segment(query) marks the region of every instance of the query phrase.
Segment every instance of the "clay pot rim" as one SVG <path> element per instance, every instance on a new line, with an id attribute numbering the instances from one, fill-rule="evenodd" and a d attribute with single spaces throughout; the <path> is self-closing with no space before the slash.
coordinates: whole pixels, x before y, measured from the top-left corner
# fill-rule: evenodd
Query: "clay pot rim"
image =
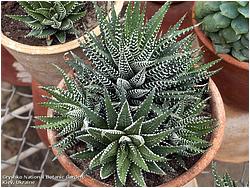
<path id="1" fill-rule="evenodd" d="M 41 54 L 39 55 L 46 54 L 53 54 L 64 53 L 65 51 L 69 51 L 78 48 L 80 45 L 79 41 L 80 42 L 84 42 L 84 36 L 87 37 L 87 35 L 86 34 L 78 39 L 75 39 L 71 41 L 67 42 L 63 44 L 59 44 L 50 46 L 34 46 L 20 43 L 13 40 L 4 35 L 2 31 L 1 32 L 1 44 L 8 48 L 16 51 L 20 53 L 33 54 L 31 55 Z M 115 1 L 115 6 L 114 4 L 115 10 L 118 14 L 119 13 L 121 12 L 124 2 L 124 0 L 118 0 L 120 1 Z M 93 32 L 97 35 L 101 34 L 100 33 L 99 23 L 95 28 L 90 31 Z M 109 16 L 111 16 L 111 10 L 109 13 Z"/>
<path id="2" fill-rule="evenodd" d="M 235 58 L 232 56 L 228 54 L 216 54 L 216 53 L 211 41 L 204 33 L 198 26 L 194 28 L 194 30 L 197 36 L 203 44 L 205 46 L 214 54 L 220 58 L 221 58 L 226 62 L 235 66 L 242 69 L 249 71 L 249 63 L 247 62 L 240 61 Z M 192 8 L 192 24 L 195 25 L 198 23 L 196 19 L 195 18 L 195 2 Z"/>
<path id="3" fill-rule="evenodd" d="M 210 78 L 209 85 L 211 97 L 211 104 L 212 114 L 217 120 L 219 125 L 212 133 L 210 142 L 212 145 L 190 169 L 176 178 L 166 183 L 159 185 L 161 187 L 174 187 L 183 186 L 194 178 L 208 166 L 215 156 L 222 142 L 223 137 L 224 133 L 225 123 L 225 114 L 224 105 L 220 94 L 214 82 Z M 64 168 L 73 176 L 80 177 L 83 171 L 78 168 L 64 152 L 58 158 L 59 161 Z M 80 178 L 79 181 L 86 186 L 94 187 L 112 186 L 107 184 L 93 178 L 87 175 L 83 177 L 85 178 Z M 56 132 L 51 130 L 47 131 L 49 143 L 52 145 L 56 142 Z M 58 150 L 52 147 L 52 151 L 56 156 L 58 154 Z M 63 88 L 64 84 L 63 79 L 58 86 L 59 88 Z M 52 110 L 48 109 L 48 116 L 52 116 L 53 114 Z"/>

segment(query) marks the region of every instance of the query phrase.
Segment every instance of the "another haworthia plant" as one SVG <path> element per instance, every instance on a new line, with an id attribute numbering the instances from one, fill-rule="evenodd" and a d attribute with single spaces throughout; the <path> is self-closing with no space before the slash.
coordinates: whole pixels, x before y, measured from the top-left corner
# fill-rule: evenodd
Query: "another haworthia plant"
<path id="1" fill-rule="evenodd" d="M 82 47 L 90 63 L 85 62 L 71 52 L 72 58 L 66 61 L 75 71 L 74 78 L 70 78 L 59 68 L 63 75 L 65 82 L 65 90 L 53 86 L 43 87 L 52 97 L 42 105 L 54 110 L 54 117 L 36 117 L 46 124 L 35 128 L 53 129 L 58 132 L 58 141 L 54 146 L 62 152 L 77 144 L 82 144 L 84 151 L 72 155 L 71 157 L 81 159 L 91 159 L 89 169 L 101 168 L 100 174 L 102 179 L 114 174 L 117 186 L 126 185 L 127 176 L 131 177 L 137 185 L 146 186 L 142 173 L 149 172 L 159 174 L 163 174 L 170 169 L 174 170 L 166 160 L 175 160 L 178 165 L 186 169 L 184 157 L 191 157 L 202 153 L 210 146 L 205 137 L 214 130 L 215 124 L 210 114 L 203 111 L 208 102 L 208 78 L 218 71 L 207 71 L 212 66 L 219 61 L 211 62 L 207 64 L 199 64 L 202 57 L 199 49 L 192 49 L 193 35 L 189 35 L 181 40 L 177 41 L 180 36 L 193 29 L 193 27 L 181 30 L 179 28 L 184 19 L 184 17 L 165 34 L 157 37 L 162 20 L 169 7 L 170 3 L 166 2 L 148 22 L 144 22 L 145 12 L 145 7 L 141 8 L 140 2 L 128 3 L 125 15 L 125 20 L 121 22 L 113 7 L 110 19 L 106 20 L 100 8 L 95 6 L 101 31 L 100 38 L 89 32 L 88 37 Z"/>
<path id="2" fill-rule="evenodd" d="M 212 162 L 212 173 L 214 181 L 214 186 L 217 187 L 249 187 L 248 183 L 242 182 L 241 181 L 242 185 L 241 186 L 237 186 L 237 182 L 233 180 L 228 172 L 227 172 L 222 176 L 218 175 L 217 171 L 216 164 L 215 162 Z"/>
<path id="3" fill-rule="evenodd" d="M 240 61 L 249 61 L 249 1 L 197 1 L 195 4 L 195 14 L 198 21 L 202 22 L 202 29 L 205 33 L 212 41 L 215 49 L 217 53 L 226 53 L 230 54 Z"/>
<path id="4" fill-rule="evenodd" d="M 212 173 L 214 180 L 214 186 L 219 187 L 237 187 L 235 182 L 230 176 L 227 172 L 222 176 L 222 177 L 218 175 L 216 167 L 216 163 L 213 162 L 212 165 Z"/>
<path id="5" fill-rule="evenodd" d="M 19 3 L 27 14 L 28 15 L 6 15 L 15 20 L 20 21 L 24 23 L 33 30 L 26 36 L 31 38 L 31 36 L 39 38 L 45 38 L 48 45 L 52 44 L 54 38 L 58 39 L 59 43 L 65 43 L 67 34 L 75 34 L 76 31 L 73 24 L 85 15 L 85 11 L 82 11 L 83 7 L 83 2 L 69 1 L 19 1 Z"/>

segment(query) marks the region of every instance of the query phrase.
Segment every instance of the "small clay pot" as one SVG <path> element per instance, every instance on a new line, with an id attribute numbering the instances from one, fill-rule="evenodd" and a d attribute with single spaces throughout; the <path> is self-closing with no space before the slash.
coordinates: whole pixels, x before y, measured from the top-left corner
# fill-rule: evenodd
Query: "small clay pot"
<path id="1" fill-rule="evenodd" d="M 248 111 L 249 107 L 249 63 L 239 61 L 230 55 L 226 54 L 216 54 L 212 43 L 210 39 L 205 35 L 203 31 L 201 31 L 200 27 L 195 27 L 194 30 L 196 34 L 201 47 L 203 45 L 204 55 L 204 62 L 207 63 L 217 59 L 222 58 L 222 61 L 213 67 L 213 69 L 217 69 L 222 67 L 221 71 L 212 77 L 218 88 L 222 96 L 224 102 L 229 105 Z M 195 4 L 192 11 L 192 21 L 193 25 L 197 24 L 195 17 Z"/>
<path id="2" fill-rule="evenodd" d="M 1 76 L 2 80 L 7 82 L 13 85 L 18 86 L 30 86 L 30 83 L 24 82 L 23 82 L 17 78 L 17 73 L 18 73 L 14 67 L 13 68 L 13 63 L 16 61 L 14 57 L 5 49 L 3 45 L 1 45 Z"/>
<path id="3" fill-rule="evenodd" d="M 46 116 L 48 108 L 42 106 L 38 103 L 45 102 L 48 100 L 41 96 L 49 96 L 48 93 L 40 88 L 38 87 L 42 86 L 37 82 L 34 80 L 32 80 L 32 92 L 33 100 L 34 116 Z M 46 129 L 36 129 L 38 135 L 42 142 L 49 146 L 48 138 Z M 35 120 L 35 126 L 38 126 L 44 124 L 43 122 L 39 120 Z"/>
<path id="4" fill-rule="evenodd" d="M 82 58 L 84 58 L 84 55 L 81 50 L 79 40 L 84 42 L 84 38 L 83 36 L 78 39 L 62 44 L 49 46 L 34 46 L 22 44 L 11 39 L 6 36 L 1 32 L 1 43 L 18 62 L 22 64 L 27 71 L 32 75 L 32 78 L 42 85 L 58 85 L 62 77 L 60 73 L 52 64 L 56 64 L 67 72 L 69 71 L 69 67 L 64 63 L 64 57 L 63 59 L 65 53 L 71 51 L 78 55 Z M 119 14 L 122 9 L 124 1 L 116 1 L 114 6 L 117 14 Z M 96 33 L 97 37 L 100 33 L 99 25 L 90 32 Z"/>
<path id="5" fill-rule="evenodd" d="M 175 187 L 182 186 L 189 182 L 205 169 L 210 163 L 213 159 L 221 144 L 224 132 L 225 124 L 225 112 L 223 102 L 219 92 L 214 82 L 210 78 L 209 84 L 211 99 L 210 103 L 212 112 L 212 117 L 216 119 L 218 123 L 218 127 L 214 131 L 211 136 L 210 144 L 212 145 L 191 168 L 181 175 L 174 179 L 158 186 L 165 187 Z M 96 187 L 111 186 L 93 178 L 87 175 L 82 178 L 83 171 L 74 164 L 66 153 L 62 153 L 64 154 L 59 155 L 58 159 L 61 164 L 66 170 L 71 175 L 79 178 L 78 180 L 85 186 L 92 187 Z M 51 146 L 57 142 L 56 132 L 48 130 L 48 139 Z M 64 81 L 62 80 L 58 86 L 60 88 L 64 88 Z M 58 150 L 52 147 L 52 150 L 55 155 L 58 155 Z M 49 108 L 48 112 L 48 116 L 53 116 L 53 112 Z"/>
<path id="6" fill-rule="evenodd" d="M 187 13 L 186 17 L 181 26 L 180 29 L 183 29 L 192 26 L 191 18 L 192 14 L 192 7 L 194 3 L 194 1 L 176 1 L 171 4 L 169 9 L 165 16 L 160 30 L 161 30 L 163 34 L 166 33 L 170 26 L 175 25 L 179 20 L 182 17 Z M 145 14 L 147 20 L 148 19 L 149 20 L 159 9 L 166 1 L 149 1 L 147 2 L 146 15 Z"/>

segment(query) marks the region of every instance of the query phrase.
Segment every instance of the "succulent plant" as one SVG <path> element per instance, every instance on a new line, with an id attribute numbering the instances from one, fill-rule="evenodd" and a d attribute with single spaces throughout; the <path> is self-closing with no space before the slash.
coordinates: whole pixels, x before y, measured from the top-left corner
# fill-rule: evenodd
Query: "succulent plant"
<path id="1" fill-rule="evenodd" d="M 217 166 L 215 162 L 212 162 L 212 173 L 214 181 L 214 186 L 217 187 L 249 187 L 249 183 L 247 182 L 242 181 L 238 182 L 232 179 L 232 178 L 228 172 L 227 172 L 221 176 L 219 175 L 218 174 L 217 169 L 216 165 Z"/>
<path id="2" fill-rule="evenodd" d="M 169 7 L 170 3 L 166 2 L 148 22 L 144 23 L 145 6 L 141 11 L 141 2 L 129 2 L 126 10 L 124 23 L 119 20 L 113 7 L 110 18 L 106 20 L 99 7 L 95 6 L 101 31 L 100 38 L 89 32 L 86 44 L 82 44 L 83 49 L 91 63 L 86 62 L 71 52 L 72 58 L 68 58 L 67 62 L 74 70 L 74 75 L 72 79 L 58 67 L 63 75 L 65 82 L 65 89 L 60 89 L 53 86 L 42 87 L 52 96 L 43 105 L 54 110 L 54 117 L 39 117 L 45 124 L 34 128 L 52 129 L 58 131 L 58 141 L 54 146 L 62 152 L 78 143 L 85 147 L 84 151 L 72 155 L 71 157 L 91 160 L 89 168 L 101 167 L 101 177 L 105 178 L 113 174 L 118 186 L 126 185 L 126 180 L 128 175 L 134 180 L 137 185 L 144 186 L 143 172 L 149 172 L 160 174 L 172 168 L 165 159 L 174 159 L 182 167 L 186 169 L 183 157 L 190 157 L 204 152 L 209 146 L 209 142 L 205 140 L 206 136 L 214 130 L 215 123 L 211 116 L 204 112 L 204 108 L 207 107 L 208 78 L 218 71 L 207 71 L 212 66 L 219 61 L 214 61 L 207 64 L 200 64 L 202 55 L 199 49 L 192 50 L 193 34 L 177 42 L 178 37 L 193 29 L 193 27 L 181 30 L 179 28 L 184 19 L 184 17 L 165 34 L 157 39 L 157 34 L 164 16 Z"/>
<path id="3" fill-rule="evenodd" d="M 236 184 L 236 183 L 227 172 L 222 176 L 222 177 L 218 175 L 216 167 L 216 163 L 214 161 L 212 164 L 212 173 L 214 180 L 214 185 L 217 187 L 237 187 Z"/>
<path id="4" fill-rule="evenodd" d="M 146 23 L 144 23 L 145 6 L 140 13 L 141 4 L 138 2 L 134 2 L 134 7 L 129 2 L 125 15 L 125 21 L 121 23 L 113 8 L 111 19 L 106 20 L 100 8 L 96 6 L 96 10 L 101 32 L 101 39 L 89 32 L 86 40 L 86 44 L 82 45 L 84 52 L 91 62 L 91 65 L 78 57 L 72 53 L 73 58 L 66 62 L 76 71 L 75 79 L 82 85 L 84 90 L 85 85 L 95 93 L 103 93 L 105 88 L 111 97 L 112 101 L 117 103 L 121 106 L 126 99 L 132 108 L 137 108 L 143 99 L 147 96 L 149 91 L 155 88 L 155 94 L 154 103 L 152 108 L 156 111 L 165 107 L 170 108 L 176 105 L 180 105 L 184 108 L 194 107 L 198 104 L 204 107 L 206 104 L 202 103 L 201 99 L 207 92 L 208 88 L 207 84 L 208 78 L 218 71 L 209 71 L 207 70 L 220 60 L 218 60 L 205 64 L 200 64 L 202 55 L 198 49 L 192 49 L 193 35 L 189 35 L 183 39 L 177 42 L 178 37 L 193 29 L 192 27 L 181 30 L 179 28 L 185 17 L 185 16 L 175 25 L 171 27 L 167 33 L 161 37 L 157 38 L 157 34 L 165 14 L 169 7 L 170 3 L 166 2 L 153 17 Z M 179 133 L 175 136 L 180 137 Z M 210 122 L 207 122 L 209 127 Z M 177 143 L 176 140 L 172 143 Z"/>
<path id="5" fill-rule="evenodd" d="M 54 38 L 58 39 L 59 43 L 65 43 L 67 34 L 75 34 L 76 31 L 73 24 L 85 15 L 85 11 L 82 11 L 83 6 L 83 2 L 69 1 L 19 1 L 19 3 L 27 14 L 28 15 L 6 15 L 15 20 L 22 22 L 32 29 L 30 33 L 28 33 L 27 37 L 31 37 L 44 38 L 46 39 L 48 45 L 52 44 Z"/>
<path id="6" fill-rule="evenodd" d="M 168 156 L 174 154 L 185 156 L 193 156 L 203 152 L 210 144 L 202 138 L 214 129 L 211 125 L 211 117 L 200 115 L 197 111 L 202 105 L 198 104 L 194 107 L 183 109 L 183 106 L 179 105 L 167 110 L 165 110 L 158 114 L 152 113 L 152 106 L 155 90 L 152 91 L 136 110 L 130 107 L 126 99 L 121 108 L 111 101 L 111 97 L 106 93 L 103 98 L 102 102 L 100 103 L 102 107 L 97 110 L 93 110 L 85 105 L 78 89 L 74 88 L 73 79 L 68 78 L 65 74 L 66 85 L 69 90 L 53 89 L 46 87 L 50 94 L 53 94 L 53 101 L 47 102 L 45 104 L 55 110 L 61 116 L 47 117 L 37 117 L 48 124 L 37 127 L 42 128 L 57 130 L 60 136 L 65 135 L 69 132 L 71 133 L 52 147 L 58 147 L 62 151 L 76 143 L 71 139 L 74 137 L 78 140 L 86 143 L 84 150 L 74 154 L 70 157 L 84 160 L 90 158 L 89 169 L 101 168 L 100 173 L 100 177 L 104 179 L 114 174 L 116 186 L 125 186 L 127 177 L 129 174 L 138 186 L 145 186 L 143 171 L 163 175 L 165 174 L 164 169 L 170 165 L 165 163 L 167 163 Z M 176 143 L 168 142 L 173 136 Z M 69 94 L 70 89 L 75 89 L 74 93 Z M 69 140 L 72 140 L 69 146 Z M 162 170 L 160 166 L 164 166 Z"/>
<path id="7" fill-rule="evenodd" d="M 145 8 L 140 12 L 141 3 L 135 1 L 133 9 L 131 3 L 128 5 L 125 16 L 125 21 L 121 24 L 113 9 L 110 21 L 106 20 L 100 8 L 96 6 L 96 10 L 101 32 L 101 40 L 94 33 L 88 33 L 88 38 L 86 38 L 86 44 L 82 44 L 83 50 L 91 62 L 91 66 L 75 56 L 73 59 L 67 62 L 76 71 L 78 79 L 83 82 L 94 83 L 99 86 L 99 89 L 105 87 L 109 92 L 114 100 L 122 102 L 121 98 L 127 98 L 130 105 L 137 106 L 152 88 L 156 87 L 156 96 L 155 100 L 161 103 L 175 104 L 184 98 L 194 99 L 201 94 L 209 77 L 218 71 L 208 71 L 208 69 L 219 61 L 214 61 L 207 64 L 199 65 L 202 55 L 198 49 L 192 49 L 192 43 L 195 37 L 191 34 L 177 42 L 178 37 L 193 29 L 192 27 L 181 30 L 179 28 L 184 19 L 184 17 L 165 34 L 161 37 L 157 38 L 161 23 L 167 10 L 168 10 L 170 3 L 165 3 L 154 16 L 144 25 Z M 121 96 L 121 90 L 125 92 L 125 96 Z"/>
<path id="8" fill-rule="evenodd" d="M 197 1 L 195 4 L 195 15 L 198 21 L 202 22 L 201 26 L 206 35 L 212 40 L 215 49 L 217 53 L 226 53 L 230 54 L 240 61 L 249 61 L 249 2 L 247 1 Z"/>

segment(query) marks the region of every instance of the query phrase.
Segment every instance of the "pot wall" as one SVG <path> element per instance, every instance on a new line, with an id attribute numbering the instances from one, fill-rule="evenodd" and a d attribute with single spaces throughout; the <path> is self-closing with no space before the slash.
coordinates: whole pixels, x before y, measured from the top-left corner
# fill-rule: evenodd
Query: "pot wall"
<path id="1" fill-rule="evenodd" d="M 70 50 L 70 49 L 65 48 L 63 52 L 52 54 L 42 54 L 42 52 L 37 54 L 33 54 L 21 52 L 14 50 L 5 46 L 5 47 L 9 52 L 9 53 L 13 55 L 18 62 L 23 65 L 26 70 L 31 74 L 33 79 L 34 79 L 38 82 L 43 85 L 56 85 L 61 81 L 62 77 L 60 73 L 52 64 L 55 64 L 63 69 L 67 72 L 69 71 L 69 67 L 64 63 L 64 57 L 63 59 L 64 54 Z M 80 48 L 76 48 L 78 49 L 73 50 L 73 52 L 80 56 L 82 59 L 82 53 Z M 18 48 L 18 45 L 15 47 Z"/>
<path id="2" fill-rule="evenodd" d="M 19 86 L 29 86 L 30 84 L 31 83 L 23 82 L 17 78 L 17 73 L 18 73 L 14 67 L 13 68 L 13 63 L 16 61 L 12 55 L 1 45 L 1 76 L 2 80 L 12 84 L 12 85 Z"/>
<path id="3" fill-rule="evenodd" d="M 34 116 L 46 116 L 48 108 L 44 107 L 42 107 L 39 103 L 48 101 L 46 99 L 41 96 L 43 95 L 48 96 L 47 92 L 46 92 L 38 87 L 41 86 L 41 85 L 34 80 L 32 82 L 32 90 L 33 100 Z M 36 129 L 38 135 L 42 142 L 49 146 L 48 138 L 46 129 Z M 38 126 L 44 124 L 43 122 L 39 120 L 35 120 L 35 126 Z"/>
<path id="4" fill-rule="evenodd" d="M 194 29 L 201 47 L 203 45 L 204 57 L 204 62 L 206 63 L 217 59 L 222 58 L 221 62 L 214 66 L 213 69 L 217 69 L 222 67 L 221 71 L 212 77 L 218 88 L 222 96 L 224 102 L 229 105 L 248 111 L 249 107 L 249 64 L 245 62 L 241 62 L 237 60 L 231 56 L 226 54 L 219 54 L 217 55 L 213 47 L 211 42 L 200 29 L 198 26 Z M 197 22 L 195 18 L 194 6 L 193 9 L 192 20 L 194 26 Z"/>

